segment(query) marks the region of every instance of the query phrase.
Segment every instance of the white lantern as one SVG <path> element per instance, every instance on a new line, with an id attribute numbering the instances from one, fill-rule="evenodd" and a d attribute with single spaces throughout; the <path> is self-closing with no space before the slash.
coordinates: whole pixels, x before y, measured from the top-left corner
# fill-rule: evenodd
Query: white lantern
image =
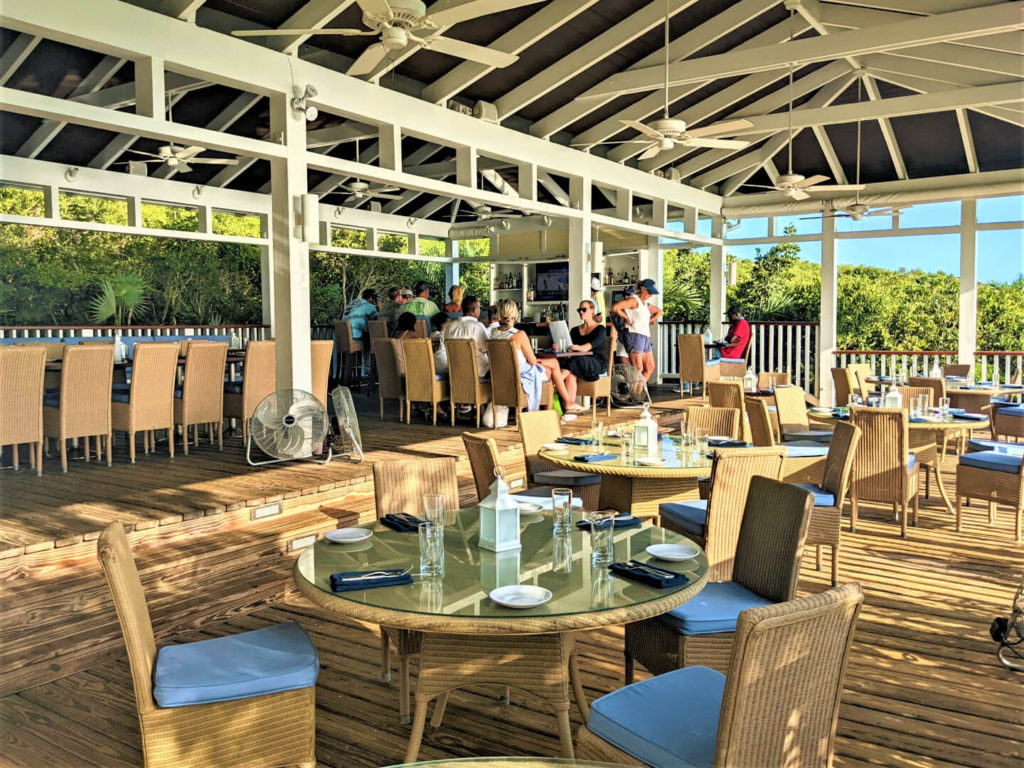
<path id="1" fill-rule="evenodd" d="M 495 468 L 496 481 L 491 485 L 491 493 L 479 503 L 480 522 L 479 548 L 497 552 L 521 549 L 518 505 L 510 495 L 508 486 L 503 477 L 505 469 L 500 466 Z"/>
<path id="2" fill-rule="evenodd" d="M 659 451 L 659 442 L 658 425 L 649 412 L 648 405 L 644 403 L 642 416 L 636 421 L 634 429 L 634 447 L 637 452 L 646 451 L 648 455 L 657 455 Z"/>

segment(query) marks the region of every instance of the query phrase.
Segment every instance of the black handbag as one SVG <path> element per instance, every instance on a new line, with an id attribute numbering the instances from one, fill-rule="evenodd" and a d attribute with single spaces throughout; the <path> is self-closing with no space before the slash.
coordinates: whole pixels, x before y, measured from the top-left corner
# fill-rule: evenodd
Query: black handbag
<path id="1" fill-rule="evenodd" d="M 1024 582 L 1022 582 L 1016 593 L 1009 618 L 1001 617 L 995 618 L 990 629 L 991 638 L 999 644 L 996 654 L 1002 665 L 1009 669 L 1016 671 L 1024 671 L 1024 625 Z"/>

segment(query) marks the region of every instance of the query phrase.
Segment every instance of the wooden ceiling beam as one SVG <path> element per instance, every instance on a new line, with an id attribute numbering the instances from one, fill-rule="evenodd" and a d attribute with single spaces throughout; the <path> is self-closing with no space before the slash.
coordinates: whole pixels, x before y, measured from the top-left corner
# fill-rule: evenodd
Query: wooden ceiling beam
<path id="1" fill-rule="evenodd" d="M 979 173 L 979 168 L 976 150 L 970 125 L 967 116 L 966 110 L 962 109 L 957 109 L 956 113 L 958 125 L 964 150 L 969 172 L 974 173 Z"/>
<path id="2" fill-rule="evenodd" d="M 291 15 L 285 22 L 280 25 L 280 29 L 321 29 L 355 2 L 355 0 L 308 0 Z M 309 40 L 312 35 L 305 34 L 292 36 L 277 36 L 265 38 L 264 44 L 268 47 L 286 53 L 295 53 L 302 44 Z"/>
<path id="3" fill-rule="evenodd" d="M 23 33 L 18 35 L 15 39 L 4 51 L 0 58 L 0 85 L 5 84 L 38 45 L 43 38 Z"/>

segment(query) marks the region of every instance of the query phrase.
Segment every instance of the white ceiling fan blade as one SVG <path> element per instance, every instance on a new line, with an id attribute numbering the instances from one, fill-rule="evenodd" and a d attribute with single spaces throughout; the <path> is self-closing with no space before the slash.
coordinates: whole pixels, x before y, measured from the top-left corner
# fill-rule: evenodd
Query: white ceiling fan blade
<path id="1" fill-rule="evenodd" d="M 394 15 L 390 6 L 386 0 L 356 0 L 357 4 L 364 13 L 379 18 L 390 18 Z"/>
<path id="2" fill-rule="evenodd" d="M 741 186 L 776 191 L 782 191 L 777 187 L 768 185 L 752 184 L 746 183 Z"/>
<path id="3" fill-rule="evenodd" d="M 430 13 L 424 18 L 439 27 L 452 25 L 475 18 L 510 9 L 538 3 L 543 0 L 442 0 L 430 8 Z"/>
<path id="4" fill-rule="evenodd" d="M 370 195 L 375 198 L 381 199 L 396 200 L 401 199 L 401 196 L 397 194 L 385 193 L 378 192 L 374 192 Z"/>
<path id="5" fill-rule="evenodd" d="M 381 43 L 374 43 L 367 48 L 356 60 L 350 67 L 346 74 L 353 76 L 359 76 L 371 73 L 386 57 L 388 52 Z"/>
<path id="6" fill-rule="evenodd" d="M 750 145 L 751 142 L 740 140 L 712 139 L 694 138 L 696 139 L 684 139 L 681 144 L 688 147 L 728 149 L 743 149 Z"/>
<path id="7" fill-rule="evenodd" d="M 192 158 L 187 161 L 192 164 L 205 164 L 212 165 L 233 166 L 239 163 L 239 158 Z"/>
<path id="8" fill-rule="evenodd" d="M 813 191 L 842 192 L 863 190 L 866 185 L 848 184 L 816 184 L 809 188 L 805 183 L 801 183 L 799 187 Z"/>
<path id="9" fill-rule="evenodd" d="M 744 119 L 734 119 L 686 130 L 688 135 L 694 137 L 704 137 L 733 132 L 753 127 L 752 123 Z"/>
<path id="10" fill-rule="evenodd" d="M 819 185 L 823 182 L 829 181 L 830 177 L 819 174 L 802 180 L 792 185 L 797 188 L 806 188 Z"/>
<path id="11" fill-rule="evenodd" d="M 660 143 L 656 142 L 648 147 L 645 151 L 638 156 L 638 160 L 645 160 L 653 158 L 661 152 L 661 148 Z"/>
<path id="12" fill-rule="evenodd" d="M 640 122 L 632 120 L 620 120 L 621 123 L 634 129 L 645 135 L 655 139 L 662 139 L 664 134 Z"/>
<path id="13" fill-rule="evenodd" d="M 889 208 L 881 208 L 865 213 L 864 216 L 873 216 L 892 215 L 895 209 Z"/>
<path id="14" fill-rule="evenodd" d="M 437 35 L 421 39 L 424 47 L 437 52 L 454 56 L 490 66 L 501 68 L 509 66 L 518 60 L 518 56 L 454 39 Z"/>
<path id="15" fill-rule="evenodd" d="M 799 201 L 810 199 L 810 195 L 802 189 L 797 187 L 787 190 L 787 194 L 792 200 Z"/>
<path id="16" fill-rule="evenodd" d="M 305 29 L 284 28 L 280 29 L 250 30 L 233 30 L 230 34 L 239 38 L 309 35 L 321 35 L 350 36 L 373 35 L 380 34 L 375 30 L 364 30 L 348 28 L 343 29 L 323 28 Z"/>
<path id="17" fill-rule="evenodd" d="M 205 148 L 201 146 L 196 146 L 195 145 L 186 147 L 175 152 L 174 155 L 180 160 L 188 160 L 195 157 L 205 150 Z"/>
<path id="18" fill-rule="evenodd" d="M 373 192 L 382 192 L 386 193 L 397 192 L 401 191 L 399 187 L 391 185 L 383 185 L 374 188 Z"/>
<path id="19" fill-rule="evenodd" d="M 125 151 L 132 153 L 159 159 L 161 162 L 165 160 L 167 156 L 159 154 L 137 150 L 129 149 Z"/>
<path id="20" fill-rule="evenodd" d="M 191 166 L 187 163 L 182 162 L 173 168 L 177 173 L 182 174 L 191 172 L 193 170 Z"/>

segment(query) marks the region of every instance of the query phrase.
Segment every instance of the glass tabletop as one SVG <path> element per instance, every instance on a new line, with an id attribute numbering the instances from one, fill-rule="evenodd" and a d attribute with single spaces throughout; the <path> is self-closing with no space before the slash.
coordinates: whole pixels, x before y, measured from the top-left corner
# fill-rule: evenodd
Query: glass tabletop
<path id="1" fill-rule="evenodd" d="M 474 768 L 488 768 L 493 765 L 497 768 L 622 768 L 621 764 L 561 758 L 518 756 L 498 757 L 455 758 L 412 763 L 391 766 L 388 768 L 424 768 L 438 766 L 452 767 L 457 766 L 470 766 Z"/>
<path id="2" fill-rule="evenodd" d="M 698 451 L 695 445 L 684 445 L 682 436 L 659 435 L 658 451 L 656 455 L 645 451 L 635 452 L 633 459 L 629 461 L 622 460 L 620 438 L 607 438 L 603 447 L 599 449 L 594 445 L 565 445 L 566 450 L 553 451 L 547 450 L 540 451 L 542 455 L 563 461 L 573 461 L 575 456 L 600 453 L 614 456 L 606 461 L 592 462 L 577 462 L 582 465 L 598 467 L 603 466 L 625 466 L 641 468 L 646 466 L 659 469 L 705 469 L 710 471 L 712 460 L 706 453 Z M 652 458 L 657 460 L 651 464 L 647 461 Z M 711 445 L 709 450 L 714 450 L 715 446 Z"/>
<path id="3" fill-rule="evenodd" d="M 967 419 L 954 416 L 944 420 L 936 414 L 932 414 L 921 419 L 908 420 L 908 427 L 915 428 L 950 429 L 955 428 L 981 428 L 987 425 L 989 419 Z M 849 416 L 840 416 L 831 411 L 827 413 L 823 412 L 816 412 L 812 410 L 808 413 L 811 420 L 824 421 L 850 421 Z"/>
<path id="4" fill-rule="evenodd" d="M 442 577 L 419 577 L 419 537 L 414 533 L 400 533 L 378 524 L 360 526 L 374 531 L 372 537 L 360 543 L 340 544 L 318 541 L 299 556 L 296 573 L 318 589 L 342 599 L 389 610 L 454 617 L 497 618 L 532 618 L 603 611 L 628 607 L 664 598 L 702 578 L 708 569 L 704 553 L 684 562 L 657 561 L 644 551 L 649 545 L 664 543 L 691 543 L 688 538 L 649 524 L 614 529 L 615 562 L 634 559 L 688 575 L 688 583 L 662 590 L 623 578 L 613 577 L 606 566 L 592 566 L 589 532 L 575 527 L 583 512 L 574 512 L 571 534 L 553 538 L 551 512 L 520 514 L 521 549 L 497 553 L 479 548 L 479 510 L 475 507 L 446 513 L 445 537 L 445 569 Z M 413 569 L 414 584 L 334 593 L 329 580 L 332 573 L 392 568 Z M 551 590 L 553 599 L 539 606 L 522 609 L 503 608 L 487 596 L 496 587 L 530 583 Z"/>

